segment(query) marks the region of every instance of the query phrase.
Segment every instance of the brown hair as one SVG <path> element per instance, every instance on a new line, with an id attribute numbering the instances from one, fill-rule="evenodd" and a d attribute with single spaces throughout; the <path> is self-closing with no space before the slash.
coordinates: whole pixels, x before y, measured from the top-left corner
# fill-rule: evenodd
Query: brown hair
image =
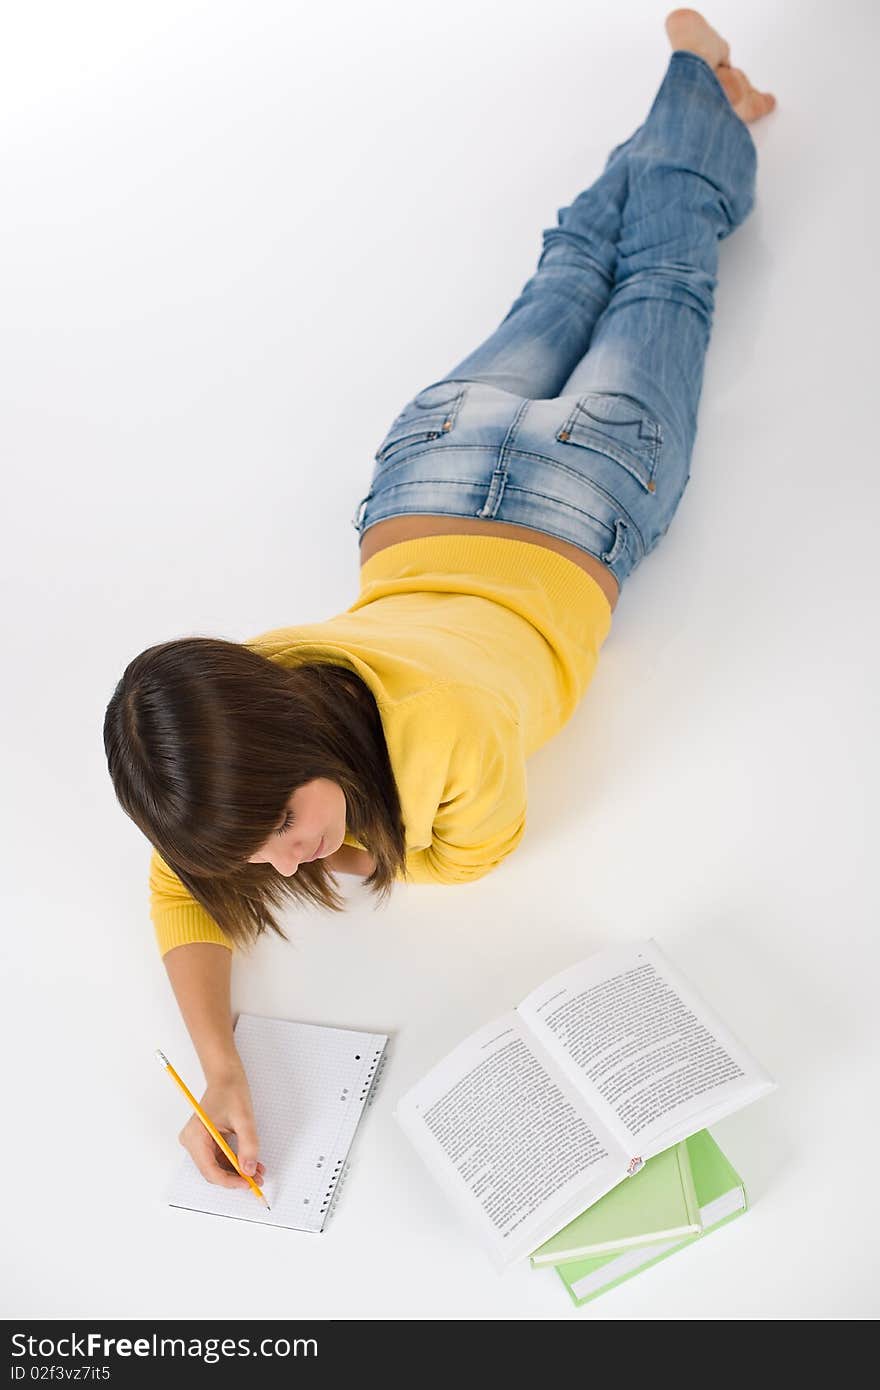
<path id="1" fill-rule="evenodd" d="M 109 771 L 119 803 L 196 900 L 236 945 L 250 945 L 268 928 L 287 939 L 271 910 L 290 898 L 340 912 L 346 906 L 321 858 L 300 864 L 296 874 L 286 879 L 270 865 L 247 863 L 277 825 L 293 791 L 319 776 L 337 782 L 346 797 L 346 830 L 376 858 L 376 868 L 364 881 L 382 901 L 390 892 L 397 870 L 404 867 L 406 854 L 401 806 L 378 708 L 371 690 L 356 671 L 331 661 L 310 662 L 287 668 L 240 643 L 195 635 L 154 645 L 128 663 L 105 712 L 103 735 Z"/>

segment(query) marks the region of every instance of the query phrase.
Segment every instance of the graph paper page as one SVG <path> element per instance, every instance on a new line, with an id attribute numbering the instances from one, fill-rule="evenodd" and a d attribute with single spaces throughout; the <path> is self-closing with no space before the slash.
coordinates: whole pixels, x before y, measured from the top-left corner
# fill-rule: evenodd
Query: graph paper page
<path id="1" fill-rule="evenodd" d="M 259 1156 L 267 1171 L 261 1187 L 272 1210 L 267 1211 L 250 1189 L 229 1190 L 207 1182 L 186 1152 L 166 1195 L 170 1205 L 233 1218 L 313 1232 L 322 1230 L 342 1174 L 346 1159 L 388 1041 L 387 1035 L 281 1020 L 242 1013 L 235 1024 L 235 1040 L 250 1086 L 259 1141 Z"/>

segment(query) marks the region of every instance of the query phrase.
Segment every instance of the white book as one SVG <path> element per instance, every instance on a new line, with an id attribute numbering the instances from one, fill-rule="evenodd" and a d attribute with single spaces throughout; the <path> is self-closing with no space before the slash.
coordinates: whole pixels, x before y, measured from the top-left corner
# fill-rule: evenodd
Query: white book
<path id="1" fill-rule="evenodd" d="M 664 956 L 655 940 L 600 952 L 546 980 L 513 1009 L 472 1034 L 399 1099 L 392 1113 L 463 1218 L 477 1234 L 499 1271 L 524 1257 L 658 1153 L 776 1089 L 776 1083 Z"/>

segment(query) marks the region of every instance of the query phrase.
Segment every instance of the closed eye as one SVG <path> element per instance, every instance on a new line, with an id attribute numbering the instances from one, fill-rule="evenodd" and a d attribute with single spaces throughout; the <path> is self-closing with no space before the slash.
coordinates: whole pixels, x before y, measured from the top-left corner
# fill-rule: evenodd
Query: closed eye
<path id="1" fill-rule="evenodd" d="M 278 835 L 283 835 L 292 825 L 294 821 L 294 817 L 292 813 L 288 812 L 283 824 L 275 833 Z"/>

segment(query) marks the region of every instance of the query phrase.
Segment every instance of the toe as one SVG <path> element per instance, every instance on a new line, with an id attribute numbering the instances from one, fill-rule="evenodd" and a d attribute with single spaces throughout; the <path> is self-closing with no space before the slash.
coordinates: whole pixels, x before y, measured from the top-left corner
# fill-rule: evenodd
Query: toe
<path id="1" fill-rule="evenodd" d="M 751 88 L 738 105 L 738 112 L 744 121 L 750 122 L 758 119 L 772 110 L 776 100 L 772 95 L 759 92 Z"/>

